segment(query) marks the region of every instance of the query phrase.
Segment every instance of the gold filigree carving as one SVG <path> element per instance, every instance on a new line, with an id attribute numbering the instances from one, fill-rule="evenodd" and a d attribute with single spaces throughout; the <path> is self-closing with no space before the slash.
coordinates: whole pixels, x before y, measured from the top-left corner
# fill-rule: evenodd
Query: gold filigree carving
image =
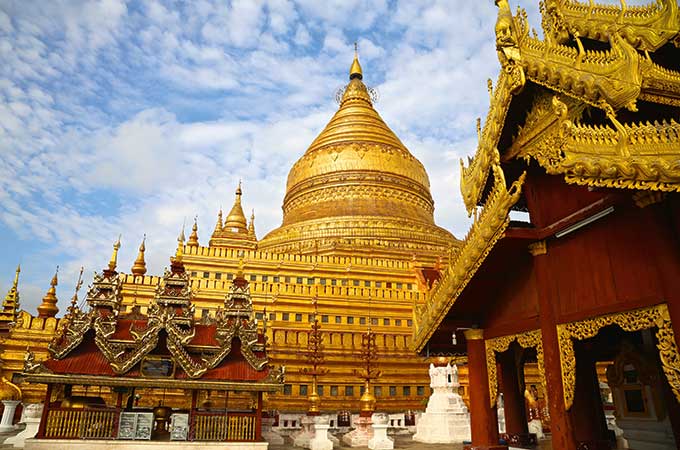
<path id="1" fill-rule="evenodd" d="M 542 23 L 545 35 L 554 41 L 562 43 L 568 39 L 570 29 L 572 34 L 577 33 L 586 38 L 607 42 L 609 34 L 618 33 L 631 45 L 643 51 L 655 51 L 663 45 L 677 37 L 680 30 L 680 17 L 676 0 L 659 0 L 643 6 L 625 6 L 609 5 L 580 2 L 573 0 L 547 0 L 541 2 Z"/>
<path id="2" fill-rule="evenodd" d="M 488 379 L 490 398 L 490 406 L 493 408 L 496 404 L 498 392 L 497 367 L 496 364 L 496 353 L 501 353 L 507 351 L 513 342 L 517 342 L 522 348 L 536 348 L 538 369 L 540 374 L 543 391 L 547 393 L 544 368 L 544 361 L 541 329 L 538 329 L 518 334 L 503 336 L 485 340 Z"/>
<path id="3" fill-rule="evenodd" d="M 468 164 L 466 168 L 462 159 L 460 161 L 461 173 L 460 187 L 464 202 L 469 215 L 471 216 L 480 200 L 489 175 L 489 171 L 494 161 L 497 157 L 497 146 L 512 96 L 518 92 L 524 86 L 525 80 L 522 69 L 517 65 L 509 65 L 507 69 L 503 69 L 499 76 L 484 126 L 480 134 L 476 153 L 474 158 L 468 158 Z"/>
<path id="4" fill-rule="evenodd" d="M 574 123 L 565 103 L 553 96 L 554 115 L 557 119 L 541 138 L 528 143 L 518 152 L 518 156 L 526 158 L 533 157 L 550 174 L 563 175 L 568 183 L 601 187 L 627 188 L 643 190 L 666 191 L 680 191 L 680 161 L 677 150 L 680 143 L 680 124 L 672 120 L 665 122 L 622 124 L 616 118 L 610 106 L 605 108 L 613 126 L 593 126 Z"/>
<path id="5" fill-rule="evenodd" d="M 494 185 L 482 211 L 479 215 L 475 215 L 475 219 L 466 237 L 457 253 L 450 256 L 450 264 L 445 270 L 440 281 L 430 292 L 430 297 L 425 305 L 416 305 L 413 310 L 414 334 L 413 344 L 416 351 L 421 351 L 456 300 L 472 278 L 495 244 L 501 237 L 509 222 L 509 210 L 519 199 L 526 172 L 507 189 L 503 172 L 499 165 L 495 164 L 492 167 L 494 175 Z"/>
<path id="6" fill-rule="evenodd" d="M 676 344 L 667 304 L 660 304 L 653 306 L 624 312 L 605 315 L 581 321 L 557 325 L 558 340 L 560 349 L 561 371 L 564 393 L 565 409 L 570 409 L 574 400 L 576 362 L 573 343 L 574 339 L 582 340 L 596 336 L 601 328 L 611 325 L 617 325 L 625 331 L 631 332 L 656 327 L 657 347 L 665 376 L 677 400 L 680 401 L 680 357 Z"/>
<path id="7" fill-rule="evenodd" d="M 531 255 L 534 256 L 544 255 L 547 254 L 547 245 L 545 240 L 542 240 L 529 244 L 528 249 Z"/>

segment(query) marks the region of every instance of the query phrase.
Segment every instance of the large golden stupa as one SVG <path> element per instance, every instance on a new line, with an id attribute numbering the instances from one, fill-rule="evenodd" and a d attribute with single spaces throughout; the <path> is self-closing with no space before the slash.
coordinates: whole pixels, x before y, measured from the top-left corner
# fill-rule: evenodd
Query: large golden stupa
<path id="1" fill-rule="evenodd" d="M 373 108 L 371 92 L 362 81 L 362 70 L 356 55 L 350 70 L 350 81 L 341 96 L 339 109 L 321 133 L 292 168 L 288 176 L 286 193 L 283 204 L 283 224 L 259 242 L 258 249 L 276 252 L 354 254 L 358 252 L 441 256 L 456 241 L 449 232 L 435 225 L 433 216 L 434 206 L 427 173 L 419 160 L 414 157 Z"/>

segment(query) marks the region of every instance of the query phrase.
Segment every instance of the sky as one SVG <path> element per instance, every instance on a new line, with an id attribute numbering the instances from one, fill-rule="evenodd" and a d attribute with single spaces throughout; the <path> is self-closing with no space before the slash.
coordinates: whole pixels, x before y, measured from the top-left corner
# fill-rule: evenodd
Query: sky
<path id="1" fill-rule="evenodd" d="M 499 68 L 493 32 L 497 11 L 493 1 L 269 0 L 167 2 L 163 1 L 125 2 L 121 0 L 75 1 L 0 1 L 0 295 L 7 293 L 17 264 L 21 263 L 20 295 L 23 308 L 34 313 L 58 264 L 60 281 L 57 291 L 62 311 L 72 295 L 80 266 L 84 267 L 86 285 L 108 262 L 113 242 L 122 234 L 118 268 L 128 273 L 145 233 L 148 273 L 161 274 L 176 246 L 176 238 L 184 222 L 188 230 L 197 215 L 200 243 L 206 245 L 220 207 L 230 209 L 239 178 L 243 181 L 243 209 L 255 211 L 258 238 L 279 225 L 287 172 L 338 109 L 333 94 L 346 83 L 356 40 L 366 84 L 377 89 L 380 97 L 375 108 L 429 173 L 437 223 L 463 239 L 470 225 L 459 192 L 459 158 L 475 154 L 477 117 L 485 117 L 489 102 L 486 79 L 496 79 Z M 526 8 L 531 25 L 539 29 L 538 0 L 510 1 L 513 10 L 519 5 Z"/>

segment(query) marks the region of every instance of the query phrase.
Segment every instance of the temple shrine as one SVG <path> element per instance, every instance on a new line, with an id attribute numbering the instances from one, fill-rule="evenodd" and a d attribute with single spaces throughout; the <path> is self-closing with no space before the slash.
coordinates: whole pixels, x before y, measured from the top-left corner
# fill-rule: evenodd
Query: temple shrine
<path id="1" fill-rule="evenodd" d="M 466 352 L 473 449 L 531 445 L 539 431 L 550 432 L 554 449 L 649 449 L 676 448 L 680 442 L 680 300 L 678 296 L 680 279 L 680 203 L 680 17 L 676 0 L 661 0 L 645 6 L 609 5 L 553 0 L 541 2 L 543 39 L 530 30 L 523 9 L 513 15 L 507 0 L 497 0 L 496 47 L 502 70 L 495 84 L 488 81 L 491 101 L 484 126 L 478 125 L 479 141 L 475 156 L 461 166 L 461 192 L 473 223 L 460 248 L 415 316 L 414 347 L 420 354 Z M 524 364 L 538 363 L 540 382 L 531 387 L 524 377 Z M 504 401 L 505 433 L 499 437 L 496 408 L 501 393 Z M 608 428 L 608 413 L 616 421 L 617 430 Z"/>
<path id="2" fill-rule="evenodd" d="M 47 385 L 40 424 L 35 438 L 26 441 L 26 448 L 40 449 L 69 448 L 135 448 L 140 441 L 169 441 L 163 444 L 183 448 L 197 448 L 206 442 L 224 442 L 223 448 L 244 448 L 242 443 L 249 443 L 247 448 L 266 448 L 267 444 L 261 440 L 263 394 L 283 389 L 283 370 L 270 365 L 266 353 L 265 321 L 259 329 L 253 311 L 248 282 L 241 271 L 237 272 L 214 319 L 198 323 L 194 313 L 193 294 L 183 262 L 181 244 L 159 283 L 146 313 L 141 313 L 138 308 L 127 313 L 121 311 L 121 275 L 116 270 L 118 243 L 108 267 L 96 275 L 86 297 L 87 311 L 81 308 L 75 295 L 54 339 L 49 344 L 50 358 L 38 363 L 30 350 L 26 355 L 24 369 L 20 377 L 26 383 L 38 383 Z M 138 404 L 140 390 L 158 402 L 152 407 Z"/>

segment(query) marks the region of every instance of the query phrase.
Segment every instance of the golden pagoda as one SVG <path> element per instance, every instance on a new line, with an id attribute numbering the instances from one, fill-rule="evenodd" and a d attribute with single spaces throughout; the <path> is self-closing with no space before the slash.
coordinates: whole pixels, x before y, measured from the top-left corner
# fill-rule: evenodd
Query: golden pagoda
<path id="1" fill-rule="evenodd" d="M 197 220 L 187 242 L 181 234 L 174 259 L 180 258 L 190 278 L 195 314 L 203 324 L 213 323 L 236 274 L 241 272 L 249 283 L 254 312 L 262 324 L 266 314 L 271 363 L 286 366 L 286 383 L 282 392 L 266 395 L 265 409 L 306 412 L 314 379 L 304 369 L 309 364 L 299 350 L 308 346 L 310 324 L 317 317 L 324 335 L 324 368 L 329 370 L 317 379 L 321 412 L 343 410 L 358 411 L 364 382 L 354 374 L 361 369 L 362 342 L 369 327 L 375 340 L 374 353 L 383 375 L 370 386 L 379 411 L 421 410 L 429 393 L 429 377 L 425 360 L 411 352 L 414 304 L 422 304 L 460 243 L 452 234 L 435 224 L 428 176 L 423 166 L 388 127 L 373 106 L 372 90 L 364 84 L 361 66 L 355 56 L 337 113 L 290 170 L 283 205 L 283 223 L 260 240 L 256 237 L 253 211 L 247 220 L 242 203 L 248 190 L 239 182 L 232 205 L 225 217 L 220 208 L 213 233 L 202 243 Z M 122 302 L 112 306 L 120 314 L 145 314 L 163 277 L 147 274 L 144 258 L 146 244 L 143 240 L 129 274 L 118 272 Z M 22 326 L 10 335 L 1 355 L 8 369 L 21 368 L 28 336 L 42 332 L 46 338 L 30 348 L 37 361 L 46 357 L 46 344 L 60 327 L 54 318 L 38 323 L 27 312 Z M 120 240 L 115 243 L 110 265 L 115 271 Z M 48 323 L 49 330 L 39 330 Z"/>

